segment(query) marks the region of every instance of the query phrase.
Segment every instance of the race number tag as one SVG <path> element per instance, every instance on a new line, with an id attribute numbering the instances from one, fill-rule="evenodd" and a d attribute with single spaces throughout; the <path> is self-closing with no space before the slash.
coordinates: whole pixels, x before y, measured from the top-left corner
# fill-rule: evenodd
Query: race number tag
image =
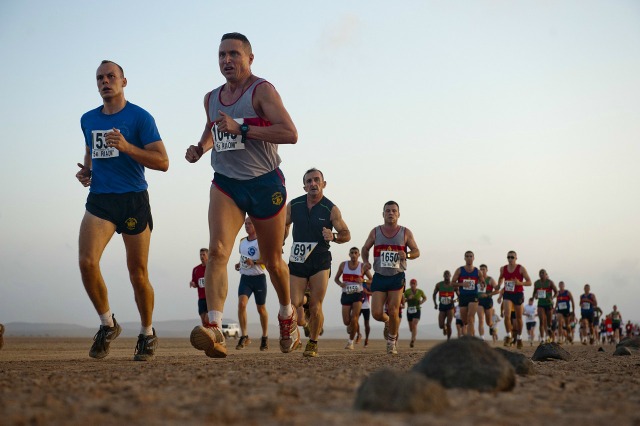
<path id="1" fill-rule="evenodd" d="M 214 147 L 217 152 L 221 152 L 239 150 L 245 150 L 245 143 L 242 142 L 242 136 L 219 131 L 217 123 L 214 123 L 211 129 L 212 134 L 214 141 Z M 233 119 L 239 124 L 243 124 L 245 119 L 241 118 L 239 119 Z"/>
<path id="2" fill-rule="evenodd" d="M 291 252 L 289 260 L 295 263 L 304 263 L 311 253 L 314 250 L 318 243 L 316 242 L 294 242 L 291 248 Z"/>
<path id="3" fill-rule="evenodd" d="M 590 310 L 591 308 L 591 303 L 589 302 L 583 302 L 581 305 L 581 309 L 584 310 Z"/>
<path id="4" fill-rule="evenodd" d="M 515 282 L 513 281 L 505 281 L 505 291 L 511 292 L 515 291 Z"/>
<path id="5" fill-rule="evenodd" d="M 468 280 L 463 280 L 463 284 L 464 284 L 463 288 L 466 290 L 475 290 L 475 286 L 476 284 L 474 280 L 472 280 L 466 279 Z"/>
<path id="6" fill-rule="evenodd" d="M 198 279 L 198 286 L 201 288 L 205 288 L 205 281 L 204 277 Z"/>
<path id="7" fill-rule="evenodd" d="M 243 269 L 248 269 L 252 267 L 247 263 L 247 260 L 251 258 L 249 258 L 243 255 L 241 255 L 240 260 L 240 268 Z"/>
<path id="8" fill-rule="evenodd" d="M 409 306 L 411 307 L 408 307 L 407 311 L 409 314 L 413 314 L 417 313 L 417 307 L 413 306 Z"/>
<path id="9" fill-rule="evenodd" d="M 565 302 L 558 302 L 558 309 L 561 310 L 565 310 L 569 307 L 567 307 L 567 303 Z"/>
<path id="10" fill-rule="evenodd" d="M 399 268 L 399 256 L 397 251 L 380 251 L 380 261 L 381 267 L 390 268 Z"/>
<path id="11" fill-rule="evenodd" d="M 349 284 L 351 285 L 347 285 L 345 289 L 347 294 L 352 294 L 356 293 L 360 291 L 360 286 L 356 284 Z"/>
<path id="12" fill-rule="evenodd" d="M 92 159 L 106 159 L 120 156 L 119 155 L 119 151 L 114 147 L 107 147 L 105 135 L 113 130 L 92 130 L 92 147 L 91 151 Z"/>
<path id="13" fill-rule="evenodd" d="M 487 285 L 479 282 L 477 285 L 477 289 L 478 293 L 486 293 L 486 291 Z"/>
<path id="14" fill-rule="evenodd" d="M 444 305 L 448 305 L 452 303 L 452 298 L 448 296 L 444 296 L 446 297 L 440 297 L 440 304 Z"/>
<path id="15" fill-rule="evenodd" d="M 547 295 L 546 297 L 547 293 L 546 290 L 540 289 L 537 291 L 537 295 L 538 299 L 546 299 Z"/>

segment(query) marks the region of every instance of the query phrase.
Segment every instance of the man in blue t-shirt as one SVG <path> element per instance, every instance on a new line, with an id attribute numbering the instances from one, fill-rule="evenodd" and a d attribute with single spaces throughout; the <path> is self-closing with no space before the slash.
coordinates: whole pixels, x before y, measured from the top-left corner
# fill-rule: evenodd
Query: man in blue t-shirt
<path id="1" fill-rule="evenodd" d="M 157 345 L 157 339 L 152 323 L 154 292 L 148 277 L 147 265 L 151 230 L 153 225 L 144 173 L 145 167 L 156 170 L 167 171 L 169 164 L 168 156 L 152 116 L 142 108 L 128 102 L 123 94 L 127 83 L 122 67 L 111 61 L 103 60 L 96 72 L 97 86 L 103 101 L 103 105 L 84 114 L 81 119 L 81 127 L 86 141 L 84 160 L 76 177 L 83 186 L 91 188 L 86 203 L 86 211 L 80 226 L 79 249 L 79 262 L 83 284 L 101 320 L 101 325 L 89 353 L 91 357 L 100 359 L 108 356 L 110 343 L 120 334 L 121 329 L 110 309 L 107 290 L 99 265 L 102 253 L 115 232 L 122 234 L 127 254 L 127 265 L 141 319 L 141 328 L 134 354 L 134 360 L 144 361 L 153 359 Z"/>

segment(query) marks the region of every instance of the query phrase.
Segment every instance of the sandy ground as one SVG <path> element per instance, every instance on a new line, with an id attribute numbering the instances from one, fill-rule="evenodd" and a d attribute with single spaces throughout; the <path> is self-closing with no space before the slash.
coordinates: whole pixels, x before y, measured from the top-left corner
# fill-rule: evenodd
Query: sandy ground
<path id="1" fill-rule="evenodd" d="M 303 358 L 301 350 L 291 354 L 281 354 L 274 339 L 268 352 L 260 352 L 258 339 L 242 352 L 231 348 L 227 359 L 210 359 L 190 346 L 188 339 L 161 339 L 156 361 L 147 363 L 133 362 L 134 339 L 120 338 L 114 342 L 109 357 L 99 361 L 87 357 L 91 341 L 86 339 L 21 338 L 9 337 L 0 353 L 0 425 L 204 424 L 307 425 L 340 424 L 392 425 L 399 424 L 493 424 L 593 424 L 640 425 L 640 352 L 624 357 L 612 357 L 613 346 L 604 346 L 606 352 L 597 352 L 597 347 L 576 345 L 564 347 L 575 357 L 573 361 L 536 362 L 537 375 L 518 378 L 515 391 L 503 393 L 482 393 L 464 390 L 447 390 L 452 409 L 443 415 L 423 414 L 372 413 L 353 410 L 356 390 L 366 375 L 384 366 L 408 371 L 437 341 L 420 341 L 410 350 L 407 342 L 400 342 L 398 357 L 387 356 L 383 340 L 371 341 L 367 349 L 358 344 L 353 352 L 344 349 L 345 340 L 320 340 L 320 356 L 314 359 Z M 531 356 L 536 347 L 525 346 L 522 353 Z"/>

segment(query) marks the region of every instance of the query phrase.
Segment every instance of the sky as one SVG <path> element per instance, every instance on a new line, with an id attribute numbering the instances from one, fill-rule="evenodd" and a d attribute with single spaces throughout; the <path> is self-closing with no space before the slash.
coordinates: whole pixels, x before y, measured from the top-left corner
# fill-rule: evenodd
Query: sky
<path id="1" fill-rule="evenodd" d="M 76 0 L 56 2 L 11 0 L 0 3 L 0 90 L 1 157 L 0 167 L 0 322 L 72 323 L 97 327 L 100 322 L 82 286 L 78 266 L 78 232 L 88 191 L 74 178 L 85 149 L 79 122 L 81 114 L 102 104 L 94 80 L 99 61 L 109 58 L 123 66 L 127 80 L 126 99 L 148 110 L 155 118 L 171 161 L 168 173 L 146 171 L 154 221 L 149 264 L 150 278 L 155 290 L 154 321 L 197 318 L 196 291 L 188 285 L 200 248 L 208 245 L 207 207 L 212 171 L 208 157 L 193 165 L 184 160 L 185 149 L 199 140 L 206 120 L 202 101 L 205 93 L 224 83 L 216 61 L 221 34 L 238 31 L 250 39 L 255 57 L 252 72 L 273 82 L 299 131 L 298 144 L 279 147 L 290 199 L 303 194 L 302 175 L 310 166 L 323 170 L 327 183 L 325 195 L 339 207 L 353 237 L 349 243 L 332 246 L 334 274 L 352 246 L 362 247 L 370 229 L 382 223 L 382 204 L 393 199 L 400 205 L 400 223 L 412 230 L 422 256 L 409 262 L 407 278 L 416 278 L 429 297 L 422 322 L 436 322 L 430 293 L 445 271 L 461 267 L 465 250 L 474 250 L 477 265 L 486 263 L 495 278 L 513 249 L 534 280 L 542 267 L 556 283 L 563 280 L 576 299 L 587 282 L 606 313 L 616 304 L 625 320 L 640 321 L 640 253 L 633 248 L 640 239 L 640 167 L 640 3 L 633 1 L 406 1 L 328 2 L 322 5 L 306 2 L 217 2 L 113 1 L 106 4 Z M 120 322 L 139 320 L 125 263 L 122 238 L 115 234 L 100 263 L 109 291 L 111 308 Z M 324 305 L 326 326 L 341 325 L 340 290 L 331 278 Z M 236 319 L 238 274 L 231 259 L 225 317 Z M 277 310 L 276 294 L 271 288 L 266 302 L 274 324 Z M 252 300 L 248 322 L 259 322 Z"/>

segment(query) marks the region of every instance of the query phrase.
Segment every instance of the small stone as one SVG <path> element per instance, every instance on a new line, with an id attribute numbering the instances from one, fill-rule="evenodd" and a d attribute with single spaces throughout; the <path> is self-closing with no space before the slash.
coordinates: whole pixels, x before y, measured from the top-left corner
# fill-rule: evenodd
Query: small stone
<path id="1" fill-rule="evenodd" d="M 613 354 L 613 356 L 628 356 L 632 354 L 631 350 L 627 347 L 623 346 L 618 346 L 620 347 L 617 347 Z"/>
<path id="2" fill-rule="evenodd" d="M 495 348 L 493 349 L 502 356 L 514 367 L 516 374 L 521 375 L 530 375 L 535 374 L 535 368 L 534 364 L 531 359 L 527 357 L 523 354 L 518 352 L 514 352 L 501 348 Z"/>
<path id="3" fill-rule="evenodd" d="M 553 342 L 551 343 L 544 343 L 538 346 L 538 347 L 531 358 L 534 361 L 547 361 L 552 359 L 556 359 L 568 361 L 572 359 L 571 355 L 557 343 Z"/>

